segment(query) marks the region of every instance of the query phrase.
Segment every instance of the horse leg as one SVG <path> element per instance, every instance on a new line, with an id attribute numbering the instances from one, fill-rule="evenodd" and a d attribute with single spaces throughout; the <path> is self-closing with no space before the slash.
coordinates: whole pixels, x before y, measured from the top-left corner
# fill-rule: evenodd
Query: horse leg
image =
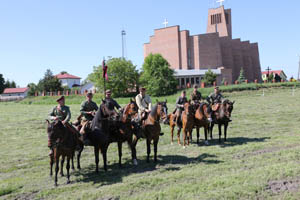
<path id="1" fill-rule="evenodd" d="M 84 146 L 82 144 L 82 146 L 78 152 L 77 153 L 77 169 L 81 170 L 79 169 L 81 169 L 80 162 L 81 154 L 83 150 Z"/>
<path id="2" fill-rule="evenodd" d="M 118 143 L 118 147 L 119 161 L 119 166 L 121 169 L 122 165 L 121 163 L 122 153 L 122 143 L 120 140 Z"/>
<path id="3" fill-rule="evenodd" d="M 214 124 L 212 122 L 209 128 L 210 136 L 211 141 L 213 138 L 213 134 L 212 136 Z"/>
<path id="4" fill-rule="evenodd" d="M 157 162 L 157 148 L 159 139 L 158 137 L 155 141 L 154 139 L 154 162 Z"/>
<path id="5" fill-rule="evenodd" d="M 181 145 L 180 136 L 181 128 L 178 128 L 177 136 L 178 144 L 179 145 Z"/>
<path id="6" fill-rule="evenodd" d="M 138 165 L 136 153 L 136 146 L 138 139 L 135 135 L 131 143 L 132 157 L 133 163 L 134 165 Z"/>
<path id="7" fill-rule="evenodd" d="M 192 136 L 193 128 L 191 128 L 191 130 L 189 132 L 188 136 L 190 140 L 190 143 L 192 143 Z"/>
<path id="8" fill-rule="evenodd" d="M 94 146 L 94 151 L 95 159 L 96 169 L 96 173 L 100 172 L 99 171 L 98 169 L 99 159 L 99 146 Z"/>
<path id="9" fill-rule="evenodd" d="M 74 163 L 74 161 L 75 151 L 74 151 L 71 157 L 72 170 L 75 170 Z"/>
<path id="10" fill-rule="evenodd" d="M 73 157 L 74 153 L 73 151 L 72 154 L 67 156 L 67 162 L 66 166 L 67 172 L 67 184 L 71 183 L 70 182 L 70 171 L 69 173 L 70 167 L 70 159 Z"/>
<path id="11" fill-rule="evenodd" d="M 200 128 L 198 127 L 196 127 L 197 137 L 197 144 L 199 144 L 200 132 L 199 134 Z"/>
<path id="12" fill-rule="evenodd" d="M 52 154 L 50 157 L 50 176 L 54 175 L 53 174 L 53 168 L 54 158 Z"/>
<path id="13" fill-rule="evenodd" d="M 56 155 L 55 162 L 56 166 L 55 167 L 55 186 L 57 186 L 57 177 L 59 169 L 59 155 Z"/>
<path id="14" fill-rule="evenodd" d="M 184 128 L 183 130 L 183 148 L 186 148 L 186 142 L 187 132 Z"/>
<path id="15" fill-rule="evenodd" d="M 107 171 L 107 153 L 108 145 L 106 145 L 101 149 L 104 165 L 104 170 Z"/>
<path id="16" fill-rule="evenodd" d="M 208 126 L 204 126 L 204 130 L 205 140 L 205 144 L 208 145 L 209 144 L 208 141 L 208 133 L 209 127 Z"/>
<path id="17" fill-rule="evenodd" d="M 224 141 L 228 140 L 227 139 L 227 131 L 228 123 L 227 121 L 224 125 Z"/>
<path id="18" fill-rule="evenodd" d="M 219 143 L 221 143 L 221 136 L 222 131 L 221 127 L 222 129 L 222 124 L 220 123 L 218 124 L 219 134 Z"/>
<path id="19" fill-rule="evenodd" d="M 171 126 L 171 144 L 173 144 L 173 140 L 174 128 L 176 126 Z"/>
<path id="20" fill-rule="evenodd" d="M 151 146 L 150 148 L 151 143 L 151 139 L 147 138 L 147 142 L 146 140 L 147 144 L 147 162 L 148 164 L 150 160 L 149 159 L 151 151 Z"/>
<path id="21" fill-rule="evenodd" d="M 61 168 L 60 175 L 63 176 L 64 176 L 63 169 L 64 162 L 65 158 L 64 154 L 62 157 L 61 164 Z"/>

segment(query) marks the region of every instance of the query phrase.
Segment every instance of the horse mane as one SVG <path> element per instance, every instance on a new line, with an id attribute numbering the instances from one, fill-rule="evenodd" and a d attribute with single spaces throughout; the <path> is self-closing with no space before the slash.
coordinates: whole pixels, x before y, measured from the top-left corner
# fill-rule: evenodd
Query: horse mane
<path id="1" fill-rule="evenodd" d="M 103 111 L 102 111 L 104 104 L 102 104 L 104 103 L 100 104 L 99 108 L 96 113 L 96 114 L 93 119 L 92 122 L 92 130 L 95 130 L 96 127 L 101 127 L 100 121 L 102 120 L 103 116 Z"/>
<path id="2" fill-rule="evenodd" d="M 158 102 L 151 110 L 150 114 L 153 118 L 157 113 Z"/>

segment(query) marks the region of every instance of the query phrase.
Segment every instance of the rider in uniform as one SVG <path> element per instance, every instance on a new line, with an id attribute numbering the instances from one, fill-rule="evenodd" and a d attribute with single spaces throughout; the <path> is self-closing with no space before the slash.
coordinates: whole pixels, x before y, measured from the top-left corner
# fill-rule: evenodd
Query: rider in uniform
<path id="1" fill-rule="evenodd" d="M 81 121 L 82 129 L 80 132 L 82 133 L 83 130 L 86 123 L 88 123 L 92 121 L 95 115 L 95 113 L 98 109 L 98 108 L 97 104 L 93 101 L 92 102 L 93 95 L 90 91 L 86 96 L 86 100 L 81 103 L 81 107 L 80 112 L 82 116 L 83 116 Z M 81 135 L 81 139 L 86 145 L 88 142 L 85 137 Z"/>
<path id="2" fill-rule="evenodd" d="M 195 84 L 193 88 L 194 88 L 192 93 L 191 94 L 191 100 L 193 104 L 197 103 L 201 103 L 200 102 L 202 98 L 201 92 L 200 92 L 196 89 L 198 89 L 198 86 L 196 85 Z"/>
<path id="3" fill-rule="evenodd" d="M 118 115 L 116 111 L 115 112 L 115 108 L 120 112 L 121 110 L 121 106 L 112 98 L 111 97 L 111 90 L 106 90 L 105 95 L 105 103 L 110 111 L 112 111 L 113 114 Z"/>
<path id="4" fill-rule="evenodd" d="M 53 121 L 60 120 L 66 127 L 70 126 L 69 123 L 69 121 L 71 117 L 71 113 L 69 107 L 65 105 L 65 100 L 64 96 L 62 96 L 56 100 L 58 103 L 58 105 L 53 108 L 49 115 L 51 120 L 55 120 Z M 50 149 L 49 156 L 53 155 L 52 144 L 51 140 L 48 140 L 48 146 Z"/>
<path id="5" fill-rule="evenodd" d="M 182 91 L 181 96 L 178 97 L 175 104 L 176 107 L 174 111 L 173 110 L 173 114 L 175 114 L 175 116 L 173 120 L 178 125 L 179 125 L 179 121 L 181 117 L 182 112 L 184 109 L 184 104 L 188 101 L 186 97 L 186 91 Z"/>
<path id="6" fill-rule="evenodd" d="M 139 117 L 141 121 L 147 119 L 148 114 L 151 112 L 152 106 L 152 102 L 150 96 L 146 94 L 146 88 L 143 87 L 139 89 L 140 93 L 136 96 L 136 102 L 138 107 L 138 111 Z"/>

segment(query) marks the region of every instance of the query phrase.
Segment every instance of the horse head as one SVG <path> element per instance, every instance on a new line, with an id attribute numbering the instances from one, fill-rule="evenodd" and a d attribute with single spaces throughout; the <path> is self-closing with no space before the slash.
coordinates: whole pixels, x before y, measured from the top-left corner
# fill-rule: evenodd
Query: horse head
<path id="1" fill-rule="evenodd" d="M 160 101 L 162 102 L 157 101 L 158 109 L 159 114 L 161 119 L 163 120 L 161 121 L 165 124 L 168 124 L 169 123 L 168 120 L 168 110 L 167 103 L 167 99 L 164 100 L 166 101 Z"/>
<path id="2" fill-rule="evenodd" d="M 194 112 L 194 107 L 191 103 L 191 100 L 187 101 L 189 102 L 184 103 L 184 110 L 187 115 L 192 115 Z"/>
<path id="3" fill-rule="evenodd" d="M 63 138 L 65 132 L 65 128 L 61 121 L 60 120 L 51 122 L 48 120 L 46 120 L 47 124 L 47 132 L 49 140 L 55 141 L 60 138 Z"/>
<path id="4" fill-rule="evenodd" d="M 125 107 L 123 114 L 126 114 L 132 117 L 136 116 L 138 113 L 138 107 L 135 100 L 134 99 L 130 99 L 130 103 Z"/>
<path id="5" fill-rule="evenodd" d="M 225 116 L 228 118 L 232 117 L 231 116 L 232 110 L 233 110 L 233 106 L 235 102 L 236 101 L 231 102 L 230 100 L 226 99 L 225 99 L 222 104 L 223 104 L 224 112 Z"/>

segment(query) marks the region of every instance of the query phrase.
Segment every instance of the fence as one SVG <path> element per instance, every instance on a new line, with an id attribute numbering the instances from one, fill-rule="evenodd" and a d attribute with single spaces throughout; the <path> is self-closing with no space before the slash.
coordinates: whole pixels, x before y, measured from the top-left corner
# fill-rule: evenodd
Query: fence
<path id="1" fill-rule="evenodd" d="M 15 101 L 19 101 L 24 99 L 26 97 L 20 96 L 0 96 L 0 102 L 4 102 Z"/>

